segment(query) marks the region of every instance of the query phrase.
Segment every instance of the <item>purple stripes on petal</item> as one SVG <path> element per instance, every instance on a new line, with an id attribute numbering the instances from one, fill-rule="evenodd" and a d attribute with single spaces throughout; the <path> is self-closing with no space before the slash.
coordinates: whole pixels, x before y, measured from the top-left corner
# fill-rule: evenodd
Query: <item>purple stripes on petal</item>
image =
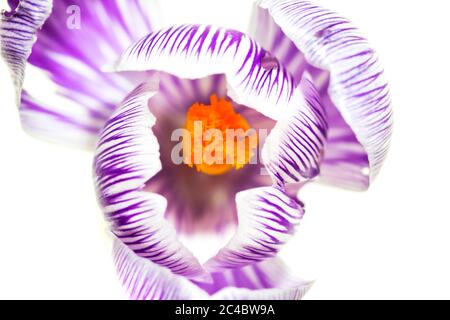
<path id="1" fill-rule="evenodd" d="M 208 295 L 187 279 L 173 274 L 168 269 L 162 268 L 148 260 L 139 257 L 119 240 L 116 239 L 114 245 L 114 259 L 118 274 L 124 288 L 125 288 L 131 299 L 138 300 L 177 300 L 200 299 L 205 299 Z"/>
<path id="2" fill-rule="evenodd" d="M 309 66 L 304 56 L 290 39 L 286 37 L 282 30 L 274 23 L 272 18 L 266 10 L 259 10 L 256 8 L 253 13 L 249 35 L 253 37 L 262 47 L 270 52 L 271 56 L 275 57 L 293 75 L 296 84 L 300 83 L 304 72 Z"/>
<path id="3" fill-rule="evenodd" d="M 222 300 L 294 300 L 301 299 L 311 286 L 311 282 L 302 281 L 294 278 L 280 261 L 273 259 L 237 270 L 228 270 L 213 275 L 214 282 L 208 285 L 194 283 L 179 275 L 175 275 L 168 270 L 138 256 L 116 238 L 114 246 L 114 257 L 116 268 L 123 286 L 131 299 L 138 300 L 203 300 L 207 299 Z"/>
<path id="4" fill-rule="evenodd" d="M 268 54 L 260 45 L 241 32 L 208 26 L 192 25 L 185 25 L 168 28 L 149 35 L 138 41 L 126 50 L 116 65 L 117 71 L 155 70 L 167 72 L 182 78 L 201 78 L 215 74 L 225 74 L 229 87 L 228 95 L 236 102 L 251 107 L 276 120 L 293 98 L 295 85 L 292 76 L 280 65 L 267 69 L 264 59 Z"/>
<path id="5" fill-rule="evenodd" d="M 228 269 L 212 275 L 215 282 L 211 285 L 202 285 L 201 287 L 211 294 L 213 299 L 226 300 L 300 300 L 313 284 L 310 282 L 301 280 L 294 277 L 284 264 L 278 258 L 273 258 L 238 269 Z"/>
<path id="6" fill-rule="evenodd" d="M 1 54 L 11 71 L 18 98 L 23 84 L 26 62 L 31 52 L 31 48 L 36 40 L 36 32 L 43 24 L 49 15 L 52 7 L 52 1 L 48 0 L 22 0 L 11 14 L 1 14 L 0 23 L 0 34 Z"/>
<path id="7" fill-rule="evenodd" d="M 206 267 L 209 271 L 216 272 L 226 269 L 233 269 L 243 267 L 275 256 L 283 245 L 290 239 L 304 214 L 303 205 L 298 201 L 288 196 L 282 189 L 274 187 L 261 188 L 244 191 L 237 194 L 236 199 L 239 224 L 236 233 L 229 243 L 214 257 L 206 263 Z"/>
<path id="8" fill-rule="evenodd" d="M 313 80 L 321 94 L 329 114 L 330 140 L 325 148 L 324 170 L 322 174 L 325 181 L 336 185 L 359 189 L 366 189 L 379 172 L 388 150 L 392 129 L 392 114 L 389 90 L 382 67 L 375 52 L 367 41 L 349 21 L 328 10 L 315 5 L 311 1 L 291 0 L 260 0 L 257 6 L 252 33 L 262 45 L 278 58 L 294 76 L 296 82 L 305 70 L 314 74 L 318 67 L 323 70 L 313 75 Z M 336 116 L 335 108 L 341 114 Z M 364 156 L 367 160 L 364 165 Z"/>
<path id="9" fill-rule="evenodd" d="M 148 108 L 148 99 L 156 93 L 150 84 L 144 84 L 131 93 L 107 122 L 102 132 L 98 144 L 94 164 L 95 176 L 98 196 L 107 220 L 111 223 L 111 227 L 114 234 L 139 256 L 148 259 L 161 266 L 168 268 L 173 272 L 191 278 L 205 280 L 207 276 L 196 258 L 177 239 L 175 230 L 164 218 L 167 205 L 166 199 L 159 195 L 143 191 L 146 182 L 162 168 L 159 158 L 159 145 L 151 130 L 156 121 Z"/>
<path id="10" fill-rule="evenodd" d="M 320 171 L 320 163 L 322 156 L 324 146 L 327 136 L 327 120 L 317 92 L 313 84 L 305 77 L 297 89 L 302 91 L 304 99 L 302 104 L 289 108 L 289 111 L 285 113 L 283 118 L 279 120 L 269 136 L 264 146 L 262 154 L 262 158 L 266 168 L 272 176 L 275 182 L 279 185 L 302 182 L 316 177 Z"/>
<path id="11" fill-rule="evenodd" d="M 28 61 L 34 67 L 28 66 L 24 90 L 28 98 L 22 97 L 20 109 L 24 129 L 31 134 L 45 139 L 86 148 L 93 148 L 99 131 L 121 100 L 140 83 L 146 80 L 142 76 L 102 72 L 102 68 L 116 59 L 127 46 L 152 30 L 154 20 L 158 15 L 156 0 L 131 0 L 127 1 L 111 0 L 54 0 L 51 14 L 37 34 L 37 40 Z M 42 77 L 47 89 L 39 91 L 33 85 L 37 77 Z M 76 129 L 85 127 L 96 128 L 89 131 Z M 65 131 L 70 131 L 69 136 Z"/>
<path id="12" fill-rule="evenodd" d="M 329 184 L 336 185 L 349 189 L 364 190 L 368 188 L 369 184 L 369 160 L 366 152 L 359 142 L 356 140 L 355 136 L 343 119 L 339 111 L 335 108 L 327 95 L 323 95 L 322 101 L 327 111 L 327 115 L 328 123 L 332 123 L 328 131 L 328 136 L 323 159 L 321 166 L 321 181 Z"/>

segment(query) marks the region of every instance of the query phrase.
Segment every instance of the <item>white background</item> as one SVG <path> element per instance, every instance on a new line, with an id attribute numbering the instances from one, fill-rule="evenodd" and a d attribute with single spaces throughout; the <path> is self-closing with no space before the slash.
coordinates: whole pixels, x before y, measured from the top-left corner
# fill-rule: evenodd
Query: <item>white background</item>
<path id="1" fill-rule="evenodd" d="M 381 57 L 391 84 L 395 114 L 395 133 L 389 157 L 378 179 L 367 193 L 357 193 L 316 185 L 308 186 L 303 193 L 307 213 L 297 235 L 281 254 L 296 273 L 308 279 L 317 279 L 306 299 L 381 299 L 450 298 L 450 210 L 449 206 L 450 158 L 449 146 L 450 132 L 449 78 L 450 40 L 448 33 L 450 29 L 450 6 L 448 1 L 336 0 L 322 0 L 317 2 L 335 10 L 354 21 L 371 41 Z M 111 244 L 102 215 L 96 204 L 91 176 L 92 155 L 88 152 L 71 149 L 33 139 L 22 132 L 17 111 L 14 105 L 13 90 L 5 66 L 1 62 L 0 72 L 0 298 L 124 298 L 110 258 Z M 179 22 L 213 23 L 245 31 L 251 6 L 249 1 L 175 1 L 163 0 L 166 23 Z"/>

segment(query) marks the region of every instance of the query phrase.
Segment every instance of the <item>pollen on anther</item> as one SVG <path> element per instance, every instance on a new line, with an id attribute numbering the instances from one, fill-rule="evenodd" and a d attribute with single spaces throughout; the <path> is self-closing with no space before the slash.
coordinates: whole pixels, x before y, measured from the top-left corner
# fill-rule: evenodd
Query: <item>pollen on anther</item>
<path id="1" fill-rule="evenodd" d="M 185 124 L 185 128 L 190 134 L 190 139 L 183 142 L 190 144 L 183 147 L 185 164 L 195 168 L 200 172 L 210 175 L 219 175 L 227 172 L 232 169 L 238 170 L 244 167 L 250 160 L 256 151 L 258 141 L 256 131 L 252 130 L 249 124 L 245 118 L 234 110 L 233 103 L 225 98 L 218 98 L 214 93 L 210 98 L 210 104 L 206 105 L 199 103 L 195 103 L 188 109 Z"/>

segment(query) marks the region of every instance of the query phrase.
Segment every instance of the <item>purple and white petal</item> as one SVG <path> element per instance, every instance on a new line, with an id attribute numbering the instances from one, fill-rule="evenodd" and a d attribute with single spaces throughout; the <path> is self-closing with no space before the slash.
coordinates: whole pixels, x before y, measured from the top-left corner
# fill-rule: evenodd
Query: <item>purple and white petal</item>
<path id="1" fill-rule="evenodd" d="M 54 2 L 51 14 L 37 35 L 37 40 L 30 55 L 25 78 L 24 89 L 20 111 L 23 127 L 29 134 L 48 140 L 88 148 L 95 147 L 96 136 L 120 101 L 141 82 L 145 81 L 144 75 L 120 74 L 111 74 L 102 72 L 102 68 L 116 59 L 129 44 L 152 31 L 157 22 L 159 14 L 156 0 L 134 0 L 128 1 L 112 0 L 108 1 L 94 0 L 59 0 Z"/>
<path id="2" fill-rule="evenodd" d="M 349 21 L 333 12 L 314 5 L 311 1 L 289 0 L 259 0 L 257 4 L 250 34 L 278 59 L 293 74 L 295 81 L 300 81 L 303 72 L 308 71 L 313 77 L 314 82 L 322 96 L 322 103 L 326 108 L 328 114 L 329 134 L 321 169 L 323 180 L 336 185 L 358 189 L 366 189 L 379 172 L 387 153 L 392 129 L 392 114 L 389 90 L 382 67 L 374 50 L 367 41 Z"/>
<path id="3" fill-rule="evenodd" d="M 281 188 L 275 187 L 265 187 L 241 192 L 236 195 L 236 200 L 238 216 L 238 228 L 236 233 L 228 244 L 214 257 L 208 261 L 205 266 L 209 272 L 218 272 L 224 269 L 234 269 L 239 268 L 259 262 L 275 256 L 281 248 L 293 235 L 296 227 L 300 222 L 304 214 L 303 204 L 298 200 L 287 195 Z"/>
<path id="4" fill-rule="evenodd" d="M 120 240 L 115 239 L 114 244 L 114 259 L 118 275 L 122 285 L 131 299 L 136 300 L 200 300 L 207 299 L 208 294 L 190 281 L 185 277 L 173 274 L 169 269 L 160 267 L 160 266 L 148 260 L 138 256 Z"/>
<path id="5" fill-rule="evenodd" d="M 323 148 L 327 137 L 327 120 L 317 92 L 310 80 L 305 77 L 300 84 L 297 90 L 301 90 L 304 101 L 299 105 L 289 109 L 277 123 L 265 142 L 262 152 L 262 159 L 266 168 L 278 185 L 283 185 L 287 183 L 300 183 L 311 179 L 317 176 L 320 171 L 320 164 L 322 157 Z"/>
<path id="6" fill-rule="evenodd" d="M 227 77 L 228 94 L 235 102 L 253 108 L 270 118 L 278 120 L 291 104 L 298 105 L 301 101 L 300 91 L 295 90 L 295 84 L 291 75 L 279 64 L 256 42 L 241 32 L 208 26 L 192 25 L 181 25 L 161 30 L 148 35 L 132 45 L 124 52 L 115 67 L 115 71 L 141 71 L 152 70 L 168 72 L 181 78 L 201 78 L 209 75 L 223 74 Z"/>
<path id="7" fill-rule="evenodd" d="M 0 37 L 1 55 L 7 64 L 11 72 L 18 100 L 19 98 L 24 79 L 25 68 L 27 59 L 30 55 L 32 47 L 36 40 L 36 31 L 41 28 L 51 11 L 52 7 L 52 0 L 23 0 L 17 3 L 10 1 L 11 6 L 17 5 L 17 7 L 13 7 L 11 12 L 2 12 L 0 19 Z"/>
<path id="8" fill-rule="evenodd" d="M 119 240 L 115 238 L 114 249 L 114 259 L 118 274 L 124 288 L 131 299 L 138 300 L 204 300 L 208 299 L 221 300 L 284 300 L 301 299 L 313 283 L 294 278 L 279 260 L 273 259 L 237 270 L 228 270 L 212 275 L 213 284 L 194 283 L 183 277 L 172 273 L 168 270 L 146 259 L 139 257 Z"/>
<path id="9" fill-rule="evenodd" d="M 212 287 L 216 287 L 211 292 L 211 287 L 206 291 L 211 294 L 211 298 L 217 300 L 301 300 L 314 283 L 300 279 L 293 275 L 292 273 L 280 259 L 273 258 L 238 269 L 228 269 L 212 275 L 214 281 Z M 201 285 L 205 288 L 212 285 Z"/>
<path id="10" fill-rule="evenodd" d="M 98 144 L 94 162 L 95 178 L 98 196 L 107 220 L 110 222 L 113 233 L 139 256 L 150 260 L 159 265 L 170 269 L 173 273 L 200 280 L 207 280 L 207 275 L 198 261 L 190 251 L 182 245 L 177 238 L 175 230 L 164 218 L 167 202 L 165 198 L 156 194 L 143 191 L 147 181 L 160 171 L 161 167 L 159 156 L 159 144 L 151 129 L 155 123 L 155 119 L 148 109 L 148 100 L 156 93 L 157 89 L 154 83 L 149 82 L 140 86 L 131 93 L 107 122 L 101 134 Z"/>

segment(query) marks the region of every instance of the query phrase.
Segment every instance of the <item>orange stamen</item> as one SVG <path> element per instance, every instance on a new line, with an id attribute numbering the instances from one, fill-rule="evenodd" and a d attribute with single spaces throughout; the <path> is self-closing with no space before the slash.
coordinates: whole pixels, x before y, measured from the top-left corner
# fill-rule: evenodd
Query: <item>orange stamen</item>
<path id="1" fill-rule="evenodd" d="M 220 175 L 234 168 L 238 170 L 248 163 L 254 154 L 257 147 L 257 134 L 250 126 L 244 117 L 234 111 L 232 103 L 224 98 L 218 99 L 216 95 L 211 95 L 210 100 L 210 105 L 205 105 L 198 103 L 193 104 L 188 110 L 186 118 L 185 127 L 190 133 L 191 140 L 186 142 L 190 143 L 190 146 L 184 146 L 184 162 L 191 167 L 196 166 L 197 171 L 210 175 Z"/>

